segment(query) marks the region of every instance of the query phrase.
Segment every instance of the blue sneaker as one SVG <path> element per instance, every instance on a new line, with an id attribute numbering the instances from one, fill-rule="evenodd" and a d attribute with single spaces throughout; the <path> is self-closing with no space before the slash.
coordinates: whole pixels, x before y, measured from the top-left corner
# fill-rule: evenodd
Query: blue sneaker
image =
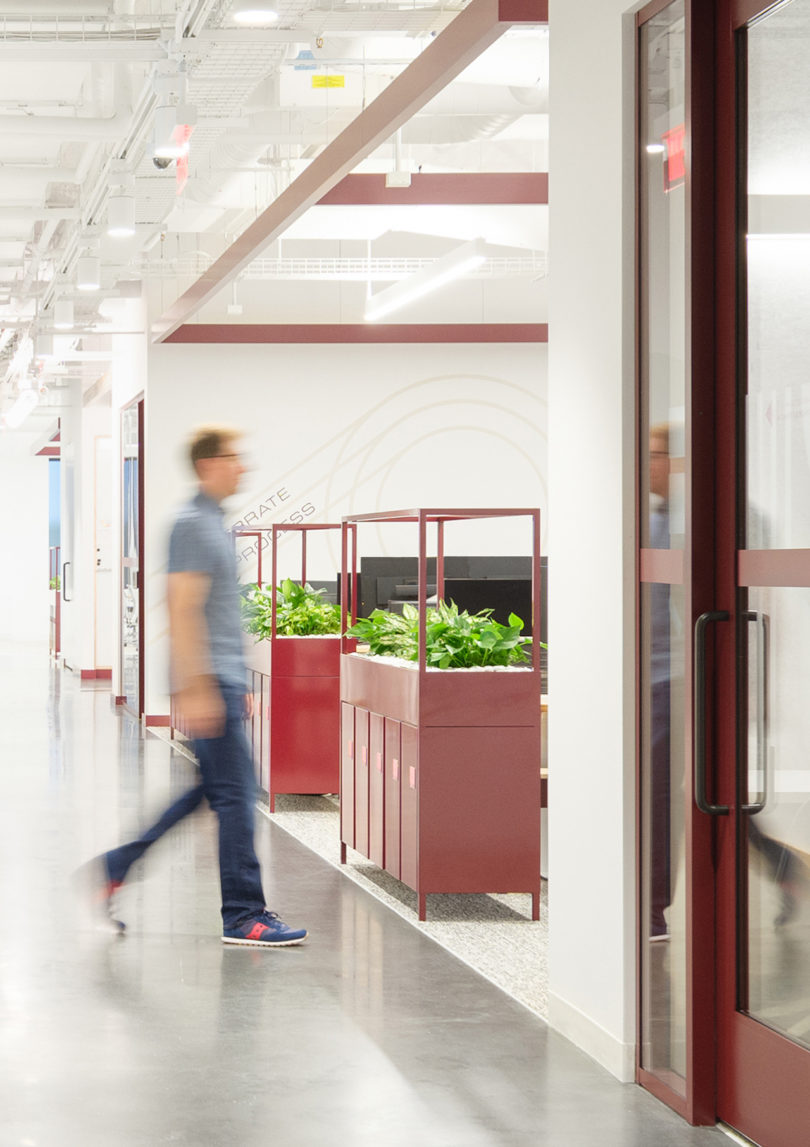
<path id="1" fill-rule="evenodd" d="M 227 944 L 272 947 L 290 946 L 302 943 L 307 935 L 307 929 L 293 929 L 283 922 L 276 913 L 264 910 L 255 917 L 247 920 L 237 927 L 223 930 L 222 943 Z"/>

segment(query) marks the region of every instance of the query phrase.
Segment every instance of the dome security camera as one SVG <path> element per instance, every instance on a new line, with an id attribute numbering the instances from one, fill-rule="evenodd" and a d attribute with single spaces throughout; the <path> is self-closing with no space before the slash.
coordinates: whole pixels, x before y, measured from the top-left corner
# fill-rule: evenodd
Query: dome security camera
<path id="1" fill-rule="evenodd" d="M 174 161 L 172 158 L 162 156 L 153 156 L 152 159 L 154 166 L 160 170 L 164 170 L 170 166 Z"/>

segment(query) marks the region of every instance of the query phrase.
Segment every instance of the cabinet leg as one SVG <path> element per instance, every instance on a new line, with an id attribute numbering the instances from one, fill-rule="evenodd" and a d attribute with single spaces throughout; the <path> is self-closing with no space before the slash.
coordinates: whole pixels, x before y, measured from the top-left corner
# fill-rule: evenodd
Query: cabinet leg
<path id="1" fill-rule="evenodd" d="M 347 851 L 347 846 L 345 842 L 341 842 L 340 849 L 340 863 L 345 865 L 346 861 Z"/>
<path id="2" fill-rule="evenodd" d="M 535 892 L 532 892 L 532 921 L 539 921 L 540 917 L 540 906 L 541 894 L 539 889 Z"/>
<path id="3" fill-rule="evenodd" d="M 275 795 L 273 792 L 269 792 L 269 811 L 271 814 L 275 812 Z"/>
<path id="4" fill-rule="evenodd" d="M 423 923 L 426 919 L 426 894 L 420 892 L 418 895 L 418 919 Z"/>

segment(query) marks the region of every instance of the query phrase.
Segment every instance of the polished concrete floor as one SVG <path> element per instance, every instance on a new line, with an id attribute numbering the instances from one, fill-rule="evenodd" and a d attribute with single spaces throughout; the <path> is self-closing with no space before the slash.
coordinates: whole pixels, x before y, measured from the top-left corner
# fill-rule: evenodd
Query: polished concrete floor
<path id="1" fill-rule="evenodd" d="M 120 905 L 129 930 L 121 939 L 98 931 L 71 890 L 71 871 L 86 858 L 126 836 L 193 778 L 190 763 L 157 738 L 142 739 L 135 722 L 111 708 L 109 692 L 51 666 L 40 649 L 4 648 L 0 661 L 0 1147 L 83 1147 L 294 1143 L 306 1147 L 348 1143 L 356 1147 L 534 1147 L 640 1147 L 729 1142 L 713 1129 L 692 1130 L 640 1089 L 618 1083 L 533 1015 L 267 819 L 259 818 L 258 837 L 269 905 L 312 931 L 307 945 L 274 952 L 221 946 L 212 814 L 199 812 L 151 851 L 140 879 L 125 890 Z"/>

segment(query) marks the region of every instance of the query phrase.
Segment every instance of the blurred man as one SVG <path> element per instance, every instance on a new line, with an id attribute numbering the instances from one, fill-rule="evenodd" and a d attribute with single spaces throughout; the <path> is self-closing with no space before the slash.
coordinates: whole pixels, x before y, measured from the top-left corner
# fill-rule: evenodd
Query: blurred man
<path id="1" fill-rule="evenodd" d="M 171 687 L 180 726 L 192 737 L 201 773 L 201 784 L 180 798 L 143 837 L 99 857 L 102 876 L 100 898 L 108 910 L 132 863 L 153 843 L 206 797 L 219 820 L 219 857 L 224 943 L 269 947 L 301 944 L 308 932 L 290 927 L 265 907 L 259 862 L 254 849 L 255 786 L 253 764 L 243 728 L 244 717 L 250 714 L 253 699 L 247 696 L 238 586 L 233 543 L 224 527 L 221 503 L 237 491 L 245 469 L 240 451 L 240 432 L 228 427 L 206 426 L 193 432 L 189 454 L 199 485 L 197 495 L 180 511 L 171 534 L 169 549 L 168 598 L 171 657 Z"/>

